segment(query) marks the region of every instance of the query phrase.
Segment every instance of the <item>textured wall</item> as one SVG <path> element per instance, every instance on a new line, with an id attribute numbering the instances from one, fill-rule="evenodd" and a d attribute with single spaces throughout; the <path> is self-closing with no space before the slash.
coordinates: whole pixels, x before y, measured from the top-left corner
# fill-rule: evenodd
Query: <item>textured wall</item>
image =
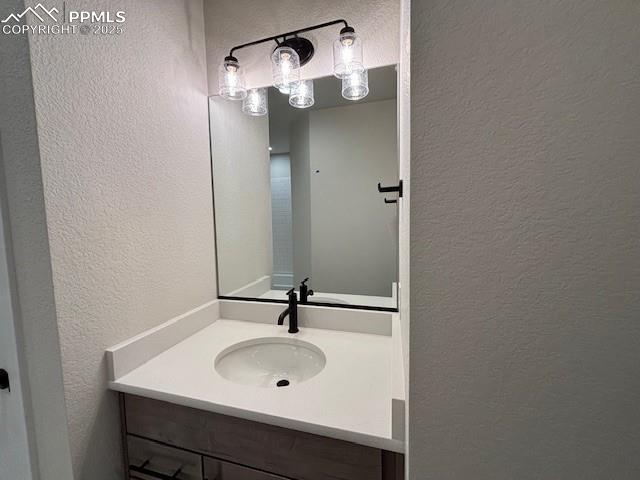
<path id="1" fill-rule="evenodd" d="M 29 378 L 23 385 L 25 394 L 29 399 L 26 409 L 37 452 L 37 472 L 42 480 L 71 478 L 72 472 L 65 401 L 63 388 L 61 358 L 56 315 L 42 178 L 42 168 L 38 142 L 35 108 L 34 104 L 28 38 L 21 36 L 0 35 L 0 127 L 4 183 L 0 178 L 0 187 L 7 199 L 7 212 L 10 226 L 17 299 L 16 315 L 18 320 L 26 366 L 21 373 Z M 25 9 L 23 0 L 4 0 L 0 6 L 0 18 Z"/>
<path id="2" fill-rule="evenodd" d="M 207 44 L 208 81 L 210 94 L 218 94 L 218 67 L 233 46 L 277 34 L 340 18 L 347 20 L 362 38 L 364 43 L 364 61 L 367 68 L 397 63 L 399 47 L 399 0 L 371 0 L 364 2 L 357 0 L 280 0 L 276 1 L 252 0 L 205 0 L 205 17 Z M 272 84 L 271 67 L 269 56 L 276 44 L 271 42 L 237 51 L 237 57 L 246 71 L 247 86 L 267 86 Z M 339 36 L 340 25 L 304 34 L 317 46 L 313 60 L 301 70 L 303 78 L 315 78 L 332 74 L 332 42 Z"/>
<path id="3" fill-rule="evenodd" d="M 640 10 L 636 1 L 571 0 L 562 2 L 455 2 L 436 0 L 412 4 L 412 113 L 410 457 L 412 479 L 635 479 L 640 477 L 640 375 L 640 95 Z"/>
<path id="4" fill-rule="evenodd" d="M 131 0 L 104 2 L 103 7 L 128 13 L 124 34 L 114 37 L 34 35 L 31 39 L 33 78 L 45 196 L 71 444 L 76 479 L 121 479 L 118 412 L 116 395 L 106 390 L 105 348 L 216 297 L 214 252 L 202 4 L 200 0 L 139 2 Z M 67 9 L 77 4 L 67 1 Z"/>
<path id="5" fill-rule="evenodd" d="M 267 116 L 255 117 L 242 113 L 241 102 L 229 101 L 219 96 L 214 96 L 209 99 L 210 124 L 216 210 L 216 237 L 217 241 L 219 290 L 221 295 L 227 295 L 267 275 L 271 275 L 273 268 L 271 199 L 269 148 L 269 124 Z"/>

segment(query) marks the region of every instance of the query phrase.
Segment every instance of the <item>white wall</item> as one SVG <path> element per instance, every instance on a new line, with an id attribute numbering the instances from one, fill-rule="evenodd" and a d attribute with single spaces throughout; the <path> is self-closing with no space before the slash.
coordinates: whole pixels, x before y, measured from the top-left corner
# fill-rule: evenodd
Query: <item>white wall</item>
<path id="1" fill-rule="evenodd" d="M 205 0 L 205 18 L 207 41 L 207 57 L 209 92 L 215 95 L 218 91 L 218 68 L 231 47 L 254 40 L 340 18 L 347 20 L 362 38 L 364 43 L 364 63 L 369 68 L 397 63 L 399 51 L 399 26 L 400 0 L 372 0 L 365 2 L 357 0 L 281 0 L 275 1 L 253 0 Z M 246 71 L 247 86 L 267 86 L 272 84 L 269 56 L 275 45 L 275 41 L 237 51 L 237 57 Z M 316 45 L 315 55 L 312 61 L 302 69 L 302 78 L 314 78 L 329 75 L 332 71 L 332 42 L 339 36 L 340 25 L 308 33 L 307 37 Z"/>
<path id="2" fill-rule="evenodd" d="M 293 253 L 294 285 L 298 285 L 304 278 L 309 277 L 311 270 L 311 251 L 313 240 L 311 236 L 311 194 L 310 179 L 309 120 L 308 110 L 295 122 L 291 122 L 289 131 L 291 178 L 292 185 Z"/>
<path id="3" fill-rule="evenodd" d="M 363 103 L 309 111 L 310 186 L 311 258 L 311 284 L 316 291 L 391 297 L 392 283 L 397 281 L 398 261 L 398 222 L 396 205 L 383 203 L 383 197 L 377 190 L 377 183 L 394 186 L 398 181 L 396 99 L 377 102 Z"/>
<path id="4" fill-rule="evenodd" d="M 397 98 L 398 112 L 398 153 L 399 175 L 403 182 L 403 197 L 398 200 L 398 308 L 399 312 L 405 396 L 405 440 L 408 444 L 410 409 L 409 381 L 410 361 L 410 267 L 411 263 L 410 238 L 411 175 L 411 110 L 410 87 L 411 81 L 410 72 L 411 50 L 411 0 L 401 0 L 400 39 L 400 57 L 398 65 L 398 94 Z M 405 477 L 410 479 L 410 450 L 405 448 Z"/>
<path id="5" fill-rule="evenodd" d="M 9 389 L 0 390 L 0 475 L 4 478 L 22 478 L 26 480 L 32 480 L 37 469 L 37 461 L 34 440 L 26 419 L 31 415 L 29 400 L 25 394 L 28 386 L 20 325 L 17 313 L 19 305 L 14 279 L 13 253 L 11 248 L 5 183 L 2 153 L 2 145 L 0 136 L 0 366 L 9 376 Z"/>
<path id="6" fill-rule="evenodd" d="M 25 367 L 21 373 L 27 375 L 23 385 L 27 402 L 28 426 L 31 434 L 37 466 L 32 469 L 36 479 L 72 479 L 72 472 L 66 409 L 62 377 L 61 357 L 51 267 L 51 259 L 47 231 L 41 159 L 39 150 L 28 39 L 22 36 L 0 35 L 0 83 L 2 94 L 0 98 L 0 130 L 4 181 L 0 180 L 0 186 L 6 196 L 6 210 L 12 250 L 16 299 L 15 311 L 18 334 L 25 362 L 21 366 Z M 4 19 L 10 13 L 24 11 L 23 0 L 5 0 L 0 6 L 0 14 Z"/>
<path id="7" fill-rule="evenodd" d="M 267 275 L 271 275 L 273 267 L 271 199 L 268 117 L 252 117 L 242 112 L 240 102 L 229 101 L 218 96 L 210 97 L 210 119 L 216 213 L 216 235 L 218 254 L 218 265 L 219 291 L 221 295 L 226 295 Z"/>
<path id="8" fill-rule="evenodd" d="M 75 478 L 110 479 L 122 477 L 117 396 L 106 390 L 105 348 L 215 298 L 216 292 L 205 63 L 202 2 L 197 0 L 140 2 L 119 0 L 108 3 L 108 9 L 126 10 L 125 34 L 114 36 L 31 36 L 31 56 L 46 209 L 69 426 Z"/>
<path id="9" fill-rule="evenodd" d="M 436 0 L 412 4 L 412 110 L 410 463 L 412 479 L 634 479 L 640 477 L 640 375 L 640 135 L 640 10 L 636 1 L 571 0 L 562 2 L 454 2 Z"/>

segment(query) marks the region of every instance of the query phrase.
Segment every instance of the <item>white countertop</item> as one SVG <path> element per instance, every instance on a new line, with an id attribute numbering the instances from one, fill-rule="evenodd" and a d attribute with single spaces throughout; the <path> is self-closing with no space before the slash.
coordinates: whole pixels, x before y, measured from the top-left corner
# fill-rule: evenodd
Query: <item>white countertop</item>
<path id="1" fill-rule="evenodd" d="M 110 388 L 122 392 L 144 396 L 173 403 L 349 441 L 373 447 L 399 452 L 403 452 L 403 442 L 392 439 L 392 336 L 301 327 L 295 337 L 313 344 L 322 350 L 326 357 L 326 366 L 318 375 L 302 383 L 283 388 L 268 388 L 239 385 L 223 378 L 214 370 L 214 361 L 219 352 L 238 342 L 261 337 L 290 337 L 285 326 L 235 320 L 219 319 L 122 376 L 109 383 Z"/>

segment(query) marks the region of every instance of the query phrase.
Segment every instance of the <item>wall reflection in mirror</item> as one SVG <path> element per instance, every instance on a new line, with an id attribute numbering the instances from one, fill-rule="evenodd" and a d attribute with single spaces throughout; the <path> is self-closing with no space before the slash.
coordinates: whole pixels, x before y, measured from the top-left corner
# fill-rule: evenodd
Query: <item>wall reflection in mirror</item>
<path id="1" fill-rule="evenodd" d="M 289 288 L 299 290 L 301 282 L 308 278 L 309 302 L 345 306 L 360 306 L 393 309 L 397 308 L 398 236 L 397 203 L 385 203 L 397 199 L 397 193 L 379 193 L 377 184 L 398 185 L 396 97 L 396 71 L 393 66 L 369 70 L 369 95 L 357 101 L 346 100 L 341 94 L 341 81 L 333 76 L 313 80 L 314 102 L 310 108 L 292 108 L 288 97 L 272 87 L 267 89 L 268 115 L 248 115 L 240 102 L 230 102 L 216 96 L 210 98 L 210 114 L 219 296 L 228 297 L 286 300 Z"/>

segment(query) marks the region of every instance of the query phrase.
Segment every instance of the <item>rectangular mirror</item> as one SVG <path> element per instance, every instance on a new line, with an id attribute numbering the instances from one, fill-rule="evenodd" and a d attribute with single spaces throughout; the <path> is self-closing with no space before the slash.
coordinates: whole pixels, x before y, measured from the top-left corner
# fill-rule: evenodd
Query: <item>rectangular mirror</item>
<path id="1" fill-rule="evenodd" d="M 385 186 L 398 186 L 397 119 L 397 74 L 394 66 L 369 69 L 369 94 L 359 101 L 345 100 L 341 94 L 341 80 L 334 77 L 314 79 L 314 106 L 300 110 L 289 105 L 289 97 L 272 87 L 267 89 L 268 115 L 254 116 L 243 113 L 242 103 L 214 96 L 209 99 L 219 297 L 287 301 L 286 290 L 299 287 L 304 278 L 314 294 L 308 297 L 308 303 L 389 310 L 397 310 L 398 246 L 397 203 L 385 203 L 397 199 L 397 193 L 378 192 L 378 182 Z"/>

